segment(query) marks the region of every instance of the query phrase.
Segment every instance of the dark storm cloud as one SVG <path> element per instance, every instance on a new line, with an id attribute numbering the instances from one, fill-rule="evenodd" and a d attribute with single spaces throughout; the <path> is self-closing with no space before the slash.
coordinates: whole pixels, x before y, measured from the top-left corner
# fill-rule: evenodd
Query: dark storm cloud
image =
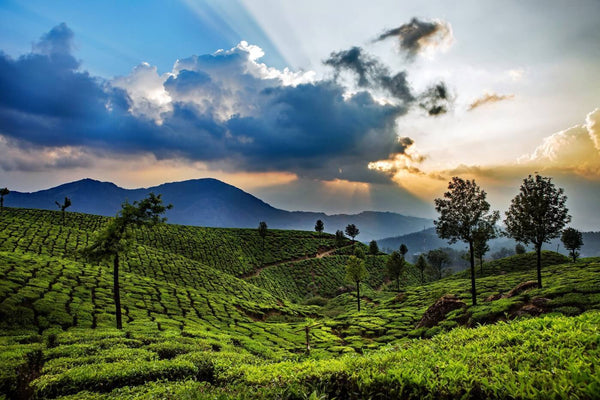
<path id="1" fill-rule="evenodd" d="M 428 22 L 413 18 L 410 22 L 401 26 L 387 31 L 381 34 L 374 42 L 381 41 L 391 37 L 398 38 L 400 47 L 402 50 L 406 51 L 409 57 L 413 57 L 421 51 L 426 46 L 433 42 L 434 37 L 439 36 L 442 40 L 446 38 L 451 34 L 447 24 L 437 21 Z"/>
<path id="2" fill-rule="evenodd" d="M 374 57 L 368 54 L 361 47 L 352 47 L 351 49 L 331 53 L 330 57 L 323 63 L 334 68 L 336 73 L 336 78 L 344 69 L 353 72 L 357 77 L 357 83 L 359 87 L 366 88 L 377 88 L 385 90 L 390 93 L 393 97 L 408 103 L 414 100 L 411 90 L 406 79 L 406 72 L 402 71 L 394 75 L 392 75 L 387 67 Z"/>
<path id="3" fill-rule="evenodd" d="M 387 67 L 374 57 L 368 54 L 361 47 L 352 47 L 351 49 L 332 53 L 329 59 L 325 60 L 324 64 L 331 66 L 335 69 L 336 79 L 343 70 L 350 71 L 356 75 L 358 86 L 364 88 L 382 89 L 386 91 L 396 99 L 401 100 L 406 108 L 417 101 L 420 107 L 427 111 L 429 115 L 434 116 L 446 113 L 451 105 L 452 99 L 445 84 L 441 82 L 429 88 L 421 94 L 413 94 L 407 79 L 407 71 L 402 71 L 392 75 Z"/>
<path id="4" fill-rule="evenodd" d="M 429 88 L 419 96 L 419 106 L 428 112 L 429 116 L 435 116 L 445 114 L 450 108 L 452 103 L 452 99 L 444 82 L 441 82 Z"/>
<path id="5" fill-rule="evenodd" d="M 85 165 L 85 158 L 91 155 L 108 154 L 117 156 L 152 153 L 159 159 L 176 158 L 213 163 L 224 169 L 251 171 L 288 171 L 303 177 L 326 180 L 335 178 L 367 182 L 389 182 L 389 177 L 367 168 L 369 162 L 404 152 L 413 142 L 409 137 L 398 140 L 394 122 L 421 98 L 410 91 L 405 72 L 393 74 L 376 59 L 366 54 L 359 48 L 333 54 L 329 64 L 339 72 L 348 70 L 357 75 L 361 91 L 345 98 L 345 89 L 336 81 L 325 80 L 285 87 L 278 78 L 265 77 L 252 58 L 247 43 L 231 50 L 179 60 L 170 76 L 162 80 L 149 65 L 134 69 L 130 78 L 121 80 L 121 85 L 94 77 L 83 71 L 71 53 L 73 34 L 66 25 L 60 24 L 33 46 L 33 52 L 14 59 L 0 52 L 0 139 L 18 142 L 21 150 L 73 146 L 84 150 L 74 155 L 67 151 L 41 164 L 53 169 Z M 158 105 L 142 94 L 155 81 L 168 99 L 167 105 Z M 29 157 L 17 159 L 8 155 L 0 167 L 4 169 L 32 169 Z M 382 104 L 374 100 L 368 89 L 386 90 L 399 104 Z"/>

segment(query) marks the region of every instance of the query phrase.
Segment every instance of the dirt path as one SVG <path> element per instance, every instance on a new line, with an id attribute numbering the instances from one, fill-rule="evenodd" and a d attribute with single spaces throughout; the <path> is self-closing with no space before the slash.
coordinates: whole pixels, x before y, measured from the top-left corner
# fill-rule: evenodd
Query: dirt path
<path id="1" fill-rule="evenodd" d="M 264 264 L 264 265 L 250 272 L 241 275 L 237 278 L 243 279 L 247 279 L 258 276 L 263 269 L 270 267 L 288 263 L 294 263 L 310 259 L 319 259 L 330 255 L 338 250 L 342 249 L 353 246 L 351 245 L 342 247 L 330 249 L 329 250 L 317 252 L 317 254 L 312 256 L 308 256 L 308 255 L 287 260 Z"/>

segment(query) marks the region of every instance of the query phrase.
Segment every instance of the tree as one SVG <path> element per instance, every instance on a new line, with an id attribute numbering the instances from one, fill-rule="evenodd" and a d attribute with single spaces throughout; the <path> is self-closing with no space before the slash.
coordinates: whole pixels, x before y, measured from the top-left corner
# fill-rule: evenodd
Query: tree
<path id="1" fill-rule="evenodd" d="M 438 279 L 442 279 L 442 273 L 444 265 L 450 263 L 450 256 L 444 250 L 440 249 L 435 249 L 429 251 L 426 255 L 427 260 L 434 269 L 435 267 L 436 274 Z"/>
<path id="2" fill-rule="evenodd" d="M 403 258 L 405 257 L 408 252 L 408 248 L 407 247 L 404 243 L 400 245 L 399 250 Z"/>
<path id="3" fill-rule="evenodd" d="M 565 229 L 562 233 L 561 240 L 564 245 L 566 249 L 570 251 L 570 254 L 573 259 L 574 263 L 579 255 L 578 249 L 579 250 L 583 244 L 582 233 L 576 229 L 570 227 Z"/>
<path id="4" fill-rule="evenodd" d="M 262 239 L 262 245 L 261 252 L 262 256 L 261 265 L 264 264 L 264 260 L 265 256 L 264 251 L 265 242 L 265 238 L 267 234 L 268 228 L 267 223 L 263 221 L 262 220 L 259 224 L 258 229 L 258 233 L 259 235 Z"/>
<path id="5" fill-rule="evenodd" d="M 345 231 L 346 235 L 350 236 L 352 239 L 353 244 L 354 244 L 354 240 L 356 236 L 358 236 L 360 232 L 358 228 L 353 224 L 348 224 L 345 229 Z"/>
<path id="6" fill-rule="evenodd" d="M 517 255 L 524 254 L 526 253 L 526 249 L 524 245 L 520 243 L 517 243 L 515 247 L 515 252 Z"/>
<path id="7" fill-rule="evenodd" d="M 356 284 L 356 291 L 358 311 L 360 311 L 360 284 L 368 275 L 365 265 L 363 260 L 353 255 L 349 257 L 346 266 L 346 280 Z"/>
<path id="8" fill-rule="evenodd" d="M 473 245 L 474 249 L 474 256 L 479 260 L 480 266 L 480 271 L 483 275 L 483 257 L 491 248 L 487 245 L 487 241 L 497 237 L 497 230 L 495 225 L 490 225 L 484 220 L 479 223 L 476 228 L 474 232 L 474 241 Z"/>
<path id="9" fill-rule="evenodd" d="M 7 187 L 0 189 L 0 212 L 2 212 L 4 204 L 4 196 L 8 195 L 10 192 L 10 191 Z"/>
<path id="10" fill-rule="evenodd" d="M 64 202 L 65 203 L 61 204 L 57 201 L 55 201 L 55 204 L 58 206 L 62 213 L 62 222 L 64 226 L 65 220 L 65 210 L 72 205 L 71 200 L 67 197 L 65 197 Z"/>
<path id="11" fill-rule="evenodd" d="M 424 273 L 428 266 L 427 260 L 423 254 L 420 254 L 415 265 L 415 266 L 420 272 L 420 282 L 423 284 L 425 280 L 424 277 Z"/>
<path id="12" fill-rule="evenodd" d="M 372 255 L 377 255 L 379 252 L 377 241 L 373 240 L 369 243 L 369 254 Z"/>
<path id="13" fill-rule="evenodd" d="M 465 180 L 454 176 L 448 186 L 449 191 L 444 194 L 444 198 L 435 198 L 435 208 L 441 215 L 434 223 L 438 236 L 443 239 L 447 239 L 451 244 L 461 240 L 469 245 L 471 273 L 471 286 L 472 304 L 476 305 L 475 267 L 474 256 L 474 249 L 475 231 L 481 222 L 494 226 L 499 218 L 499 213 L 495 211 L 489 214 L 490 206 L 486 199 L 486 193 L 472 180 Z"/>
<path id="14" fill-rule="evenodd" d="M 396 280 L 397 292 L 400 292 L 399 277 L 404 273 L 405 261 L 404 257 L 399 251 L 395 251 L 391 253 L 386 262 L 386 266 L 387 272 L 389 277 Z"/>
<path id="15" fill-rule="evenodd" d="M 322 233 L 324 230 L 324 225 L 323 221 L 319 219 L 319 220 L 316 221 L 315 227 L 315 231 L 319 233 Z"/>
<path id="16" fill-rule="evenodd" d="M 549 177 L 542 177 L 536 173 L 535 177 L 530 176 L 524 179 L 519 192 L 512 201 L 504 221 L 508 235 L 517 241 L 526 244 L 533 243 L 537 257 L 537 276 L 538 286 L 542 288 L 541 265 L 541 251 L 543 243 L 559 236 L 563 228 L 571 219 L 565 204 L 567 199 L 562 188 L 556 188 Z"/>
<path id="17" fill-rule="evenodd" d="M 89 260 L 99 261 L 113 257 L 113 293 L 115 305 L 116 325 L 118 329 L 122 329 L 119 276 L 119 253 L 125 251 L 130 245 L 128 228 L 137 226 L 148 225 L 153 225 L 165 222 L 167 218 L 162 218 L 161 215 L 173 206 L 169 204 L 166 207 L 162 202 L 161 195 L 155 195 L 151 192 L 148 197 L 140 201 L 136 201 L 132 204 L 125 202 L 115 218 L 113 218 L 105 228 L 98 232 L 90 245 L 82 251 Z"/>
<path id="18" fill-rule="evenodd" d="M 335 235 L 335 239 L 336 247 L 342 247 L 345 243 L 345 239 L 344 232 L 340 230 L 337 230 Z"/>

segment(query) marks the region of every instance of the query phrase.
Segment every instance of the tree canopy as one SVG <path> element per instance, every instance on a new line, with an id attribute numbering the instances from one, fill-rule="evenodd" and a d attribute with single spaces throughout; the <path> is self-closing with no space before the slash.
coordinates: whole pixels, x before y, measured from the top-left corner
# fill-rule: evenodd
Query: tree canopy
<path id="1" fill-rule="evenodd" d="M 570 254 L 574 263 L 579 255 L 578 250 L 583 246 L 583 242 L 582 233 L 574 228 L 570 227 L 565 229 L 564 229 L 561 236 L 561 240 L 564 245 L 566 249 L 570 251 Z"/>
<path id="2" fill-rule="evenodd" d="M 562 188 L 558 188 L 552 183 L 551 178 L 536 174 L 533 178 L 531 175 L 524 179 L 519 192 L 512 200 L 510 207 L 506 214 L 505 222 L 507 234 L 519 242 L 526 244 L 533 243 L 537 254 L 537 277 L 539 287 L 542 288 L 541 267 L 541 250 L 543 243 L 548 242 L 552 239 L 559 237 L 563 228 L 571 219 L 566 206 L 567 197 Z"/>
<path id="3" fill-rule="evenodd" d="M 356 226 L 355 224 L 348 224 L 345 229 L 345 234 L 352 238 L 352 241 L 354 241 L 355 237 L 359 235 L 360 231 Z"/>
<path id="4" fill-rule="evenodd" d="M 322 233 L 324 230 L 324 225 L 323 221 L 319 219 L 319 220 L 316 221 L 315 227 L 315 231 L 319 233 Z"/>
<path id="5" fill-rule="evenodd" d="M 396 288 L 399 293 L 400 287 L 399 281 L 400 277 L 404 272 L 405 264 L 405 260 L 403 256 L 400 251 L 393 251 L 389 256 L 386 263 L 386 267 L 388 276 L 392 279 L 396 280 Z"/>
<path id="6" fill-rule="evenodd" d="M 372 240 L 369 244 L 369 254 L 373 255 L 377 255 L 379 252 L 379 248 L 377 242 L 378 241 Z"/>

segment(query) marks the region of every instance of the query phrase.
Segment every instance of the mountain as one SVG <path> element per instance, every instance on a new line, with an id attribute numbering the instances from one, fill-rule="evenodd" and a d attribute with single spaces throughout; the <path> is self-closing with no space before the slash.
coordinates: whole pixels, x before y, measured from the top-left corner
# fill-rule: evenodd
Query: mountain
<path id="1" fill-rule="evenodd" d="M 405 234 L 432 226 L 432 221 L 428 219 L 406 216 L 397 213 L 368 211 L 353 215 L 328 215 L 324 213 L 282 210 L 273 207 L 252 195 L 238 188 L 215 179 L 200 179 L 162 184 L 154 187 L 135 189 L 125 189 L 109 182 L 102 182 L 90 179 L 84 179 L 48 189 L 30 193 L 12 191 L 5 199 L 5 205 L 9 207 L 37 208 L 42 209 L 57 209 L 55 201 L 62 202 L 65 197 L 70 197 L 72 204 L 68 211 L 111 216 L 115 215 L 124 201 L 133 201 L 142 199 L 150 192 L 162 194 L 164 202 L 173 204 L 173 209 L 168 211 L 167 216 L 170 223 L 199 226 L 220 227 L 255 228 L 260 221 L 266 221 L 270 228 L 285 229 L 313 230 L 317 219 L 321 219 L 325 225 L 325 231 L 332 233 L 339 229 L 343 230 L 347 224 L 354 223 L 360 230 L 360 235 L 356 238 L 363 241 Z"/>
<path id="2" fill-rule="evenodd" d="M 418 254 L 442 247 L 450 247 L 456 250 L 468 250 L 467 244 L 460 242 L 449 245 L 447 241 L 439 238 L 436 233 L 434 228 L 429 228 L 418 232 L 414 232 L 401 236 L 385 238 L 377 241 L 380 248 L 384 251 L 396 250 L 403 242 L 407 246 L 411 255 Z M 600 232 L 583 232 L 582 235 L 584 244 L 580 251 L 582 257 L 589 257 L 600 256 Z M 517 243 L 512 239 L 505 237 L 502 237 L 489 241 L 490 249 L 486 256 L 486 258 L 495 252 L 499 251 L 503 248 L 508 248 L 512 253 Z M 564 247 L 559 238 L 551 240 L 550 243 L 544 244 L 543 249 L 557 251 L 568 256 L 568 252 Z M 534 251 L 533 247 L 529 246 L 527 251 Z"/>

